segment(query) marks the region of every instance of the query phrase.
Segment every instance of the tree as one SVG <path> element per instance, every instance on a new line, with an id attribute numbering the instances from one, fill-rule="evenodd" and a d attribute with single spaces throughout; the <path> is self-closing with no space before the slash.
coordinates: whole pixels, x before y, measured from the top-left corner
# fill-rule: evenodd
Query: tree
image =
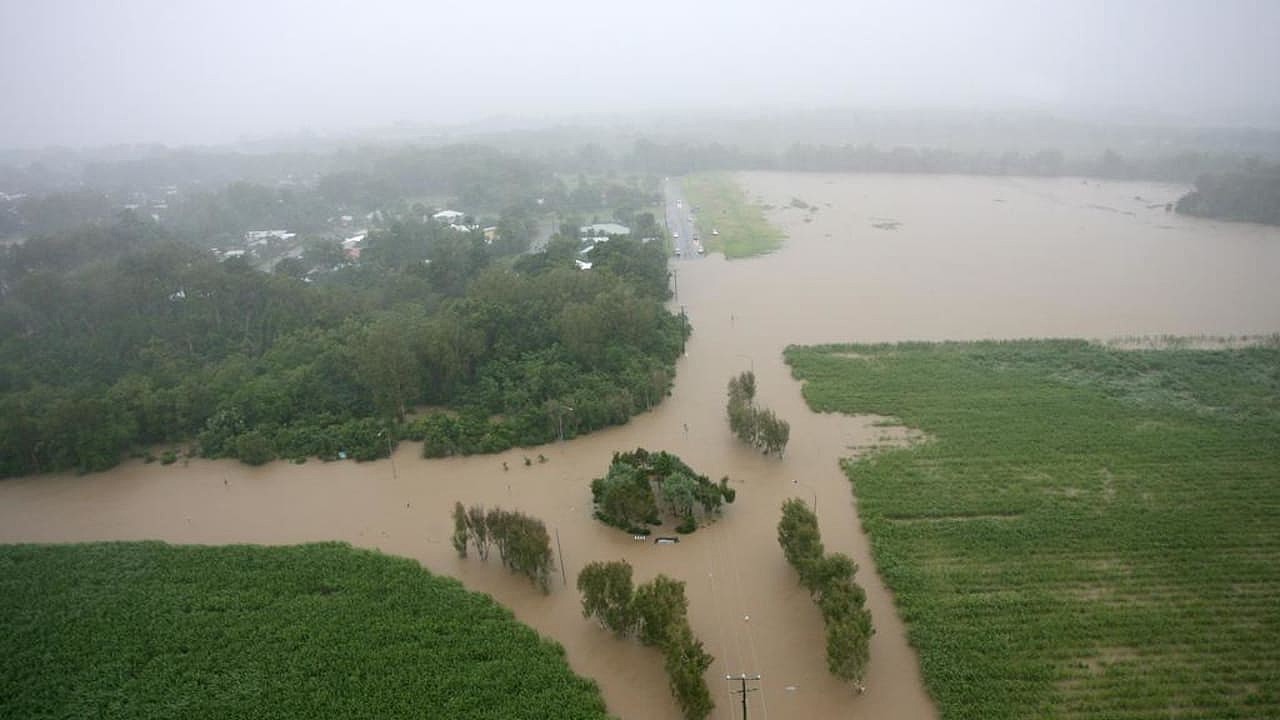
<path id="1" fill-rule="evenodd" d="M 715 659 L 704 651 L 703 643 L 694 637 L 686 622 L 674 627 L 665 650 L 665 665 L 672 693 L 680 707 L 686 720 L 702 720 L 710 715 L 715 705 L 705 681 L 704 673 Z"/>
<path id="2" fill-rule="evenodd" d="M 802 584 L 808 585 L 805 578 L 810 577 L 809 567 L 820 559 L 824 552 L 818 528 L 817 517 L 802 499 L 792 498 L 785 501 L 782 506 L 782 516 L 778 525 L 778 539 L 787 560 L 799 573 Z"/>
<path id="3" fill-rule="evenodd" d="M 685 583 L 660 574 L 650 582 L 642 585 L 635 592 L 632 608 L 637 625 L 639 638 L 645 645 L 654 645 L 665 648 L 674 629 L 687 623 L 687 600 L 684 593 Z"/>
<path id="4" fill-rule="evenodd" d="M 595 617 L 603 627 L 621 636 L 628 636 L 635 631 L 635 620 L 632 607 L 633 593 L 632 568 L 626 561 L 611 562 L 593 562 L 580 571 L 577 581 L 577 586 L 582 595 L 583 617 Z"/>
<path id="5" fill-rule="evenodd" d="M 461 502 L 455 502 L 453 513 L 454 529 L 451 539 L 451 544 L 458 553 L 461 558 L 467 558 L 467 547 L 470 536 L 467 513 Z"/>

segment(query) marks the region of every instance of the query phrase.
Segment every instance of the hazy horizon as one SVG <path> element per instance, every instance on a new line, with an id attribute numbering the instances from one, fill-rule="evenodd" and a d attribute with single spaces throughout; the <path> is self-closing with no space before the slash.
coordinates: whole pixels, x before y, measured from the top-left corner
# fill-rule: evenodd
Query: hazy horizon
<path id="1" fill-rule="evenodd" d="M 1097 119 L 1185 125 L 1280 127 L 1280 86 L 1271 75 L 1280 65 L 1280 2 L 1014 2 L 990 0 L 959 5 L 920 1 L 895 4 L 714 2 L 689 7 L 663 0 L 616 9 L 585 2 L 507 3 L 480 2 L 457 8 L 439 3 L 165 2 L 130 0 L 105 6 L 77 0 L 42 4 L 0 3 L 0 90 L 8 108 L 0 119 L 0 147 L 91 146 L 132 143 L 207 144 L 308 132 L 328 136 L 399 126 L 445 126 L 483 121 L 554 122 L 557 118 L 729 110 L 786 112 L 831 107 L 1039 112 Z"/>

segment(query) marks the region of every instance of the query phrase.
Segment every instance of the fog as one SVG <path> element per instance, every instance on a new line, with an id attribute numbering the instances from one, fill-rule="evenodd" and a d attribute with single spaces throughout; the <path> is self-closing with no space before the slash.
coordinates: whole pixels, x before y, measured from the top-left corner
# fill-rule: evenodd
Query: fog
<path id="1" fill-rule="evenodd" d="M 169 2 L 142 0 L 102 3 L 79 0 L 43 3 L 6 1 L 0 5 L 0 147 L 81 146 L 131 142 L 206 143 L 302 132 L 324 135 L 406 124 L 430 126 L 500 118 L 529 124 L 570 114 L 667 113 L 685 110 L 799 109 L 812 107 L 1032 109 L 1112 120 L 1173 124 L 1280 126 L 1280 99 L 1274 73 L 1280 65 L 1280 4 L 1271 2 L 1103 1 L 1039 2 L 676 2 L 669 0 L 621 4 L 566 0 L 543 2 Z"/>

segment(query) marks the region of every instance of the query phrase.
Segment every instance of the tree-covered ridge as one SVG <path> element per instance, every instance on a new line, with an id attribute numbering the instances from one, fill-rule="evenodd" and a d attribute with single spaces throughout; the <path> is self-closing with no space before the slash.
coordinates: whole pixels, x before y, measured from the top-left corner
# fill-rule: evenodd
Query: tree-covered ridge
<path id="1" fill-rule="evenodd" d="M 1280 164 L 1268 167 L 1256 166 L 1248 171 L 1217 174 L 1206 174 L 1199 177 L 1194 190 L 1178 200 L 1176 208 L 1179 213 L 1203 217 L 1280 225 Z"/>
<path id="2" fill-rule="evenodd" d="M 685 325 L 660 304 L 665 297 L 665 258 L 658 244 L 618 239 L 611 250 L 631 260 L 586 271 L 574 270 L 571 253 L 512 264 L 480 240 L 426 230 L 416 238 L 428 262 L 381 262 L 382 241 L 374 240 L 371 262 L 340 268 L 316 281 L 254 271 L 241 260 L 218 261 L 204 252 L 176 241 L 153 223 L 129 219 L 114 226 L 37 239 L 5 259 L 0 311 L 0 476 L 63 469 L 97 470 L 115 465 L 123 451 L 198 437 L 202 454 L 263 462 L 274 457 L 379 457 L 404 433 L 427 441 L 429 454 L 490 452 L 615 425 L 662 400 L 670 386 Z M 404 425 L 406 409 L 423 403 L 452 409 L 450 413 Z"/>
<path id="3" fill-rule="evenodd" d="M 415 562 L 331 543 L 277 548 L 174 546 L 151 542 L 0 546 L 0 706 L 0 717 L 39 718 L 83 717 L 217 719 L 232 718 L 285 719 L 330 717 L 379 719 L 436 717 L 463 720 L 607 718 L 607 711 L 595 683 L 570 672 L 561 646 L 542 638 L 485 595 L 466 591 L 456 580 L 430 575 Z"/>
<path id="4" fill-rule="evenodd" d="M 664 513 L 680 519 L 676 532 L 687 533 L 696 531 L 698 516 L 709 517 L 717 515 L 724 503 L 733 503 L 737 492 L 729 487 L 727 475 L 715 484 L 705 475 L 699 474 L 673 454 L 664 451 L 652 452 L 640 448 L 630 453 L 615 453 L 606 475 L 590 482 L 596 518 L 607 524 L 637 535 L 649 535 L 649 525 L 661 525 Z"/>

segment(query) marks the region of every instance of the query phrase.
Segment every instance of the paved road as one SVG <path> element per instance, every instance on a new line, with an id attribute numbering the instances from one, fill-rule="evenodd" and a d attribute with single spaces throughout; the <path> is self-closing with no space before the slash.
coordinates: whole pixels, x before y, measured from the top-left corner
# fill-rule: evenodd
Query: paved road
<path id="1" fill-rule="evenodd" d="M 698 233 L 693 216 L 695 211 L 683 199 L 681 178 L 666 178 L 664 185 L 664 193 L 666 201 L 666 223 L 668 232 L 672 233 L 676 256 L 686 260 L 699 258 L 694 242 L 698 241 Z"/>

